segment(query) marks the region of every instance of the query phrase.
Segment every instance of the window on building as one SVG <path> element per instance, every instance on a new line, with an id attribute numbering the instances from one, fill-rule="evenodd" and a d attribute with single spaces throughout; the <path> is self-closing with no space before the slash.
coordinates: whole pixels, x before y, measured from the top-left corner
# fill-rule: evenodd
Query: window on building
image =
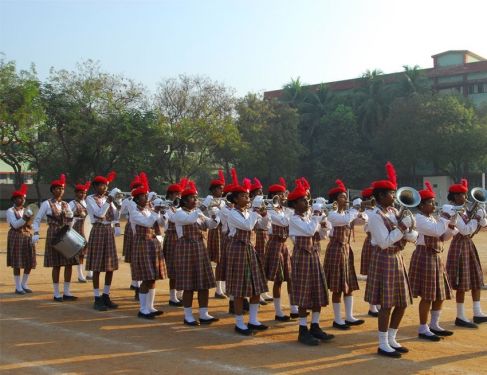
<path id="1" fill-rule="evenodd" d="M 484 93 L 484 86 L 486 86 L 485 84 L 481 83 L 479 84 L 478 85 L 478 93 Z"/>
<path id="2" fill-rule="evenodd" d="M 468 88 L 468 94 L 474 94 L 475 92 L 475 85 L 469 85 Z"/>

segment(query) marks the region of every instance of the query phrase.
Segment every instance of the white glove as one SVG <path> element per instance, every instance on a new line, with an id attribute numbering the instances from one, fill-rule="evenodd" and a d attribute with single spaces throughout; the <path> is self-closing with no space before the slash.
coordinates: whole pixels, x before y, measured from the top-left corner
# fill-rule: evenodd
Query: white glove
<path id="1" fill-rule="evenodd" d="M 323 197 L 319 197 L 315 198 L 315 203 L 317 203 L 323 205 L 328 203 L 328 201 Z"/>
<path id="2" fill-rule="evenodd" d="M 402 224 L 408 228 L 410 228 L 412 225 L 412 220 L 411 216 L 407 215 L 408 216 L 403 217 L 401 221 Z"/>
<path id="3" fill-rule="evenodd" d="M 261 195 L 254 197 L 253 201 L 252 202 L 252 207 L 255 208 L 260 208 L 262 206 L 264 197 Z"/>
<path id="4" fill-rule="evenodd" d="M 312 208 L 312 210 L 313 212 L 318 211 L 322 211 L 322 203 L 313 203 Z"/>
<path id="5" fill-rule="evenodd" d="M 453 206 L 448 204 L 444 204 L 446 205 L 443 205 L 441 210 L 446 214 L 448 214 L 450 217 L 455 215 L 455 211 L 453 210 Z"/>
<path id="6" fill-rule="evenodd" d="M 217 209 L 219 208 L 213 207 L 209 209 L 208 212 L 209 217 L 211 217 L 212 218 L 217 216 L 219 210 Z"/>
<path id="7" fill-rule="evenodd" d="M 39 241 L 39 235 L 33 235 L 32 239 L 32 243 L 35 244 Z"/>
<path id="8" fill-rule="evenodd" d="M 148 195 L 148 201 L 150 202 L 154 200 L 157 196 L 157 193 L 155 192 L 149 192 Z"/>
<path id="9" fill-rule="evenodd" d="M 352 205 L 353 207 L 357 207 L 361 205 L 362 201 L 362 199 L 361 198 L 357 198 L 352 201 Z"/>
<path id="10" fill-rule="evenodd" d="M 208 208 L 211 203 L 213 199 L 213 196 L 211 195 L 209 195 L 203 200 L 202 205 Z"/>
<path id="11" fill-rule="evenodd" d="M 477 216 L 482 220 L 484 217 L 485 219 L 486 214 L 485 210 L 481 208 L 477 210 L 476 215 Z"/>
<path id="12" fill-rule="evenodd" d="M 153 206 L 155 207 L 159 207 L 163 206 L 163 200 L 160 198 L 156 198 L 153 202 Z"/>
<path id="13" fill-rule="evenodd" d="M 68 219 L 72 219 L 74 216 L 73 212 L 72 211 L 68 211 L 66 212 L 66 216 Z"/>
<path id="14" fill-rule="evenodd" d="M 114 233 L 116 237 L 121 236 L 121 227 L 117 226 L 114 227 Z"/>

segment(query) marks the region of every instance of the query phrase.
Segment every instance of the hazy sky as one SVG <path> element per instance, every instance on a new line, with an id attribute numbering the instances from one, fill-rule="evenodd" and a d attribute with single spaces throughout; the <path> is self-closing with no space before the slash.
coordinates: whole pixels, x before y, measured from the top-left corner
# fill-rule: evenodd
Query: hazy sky
<path id="1" fill-rule="evenodd" d="M 41 78 L 47 77 L 50 67 L 74 69 L 76 63 L 89 58 L 99 60 L 104 70 L 125 75 L 143 83 L 152 91 L 161 79 L 184 73 L 205 75 L 235 88 L 240 96 L 249 91 L 258 92 L 280 88 L 292 78 L 300 77 L 303 83 L 318 83 L 359 77 L 366 69 L 378 68 L 387 73 L 402 70 L 403 64 L 432 67 L 431 55 L 451 49 L 468 49 L 487 58 L 487 0 L 442 1 L 432 0 L 370 0 L 366 1 L 352 0 L 265 0 L 233 1 L 229 0 L 117 1 L 113 0 L 87 1 L 48 1 L 0 0 L 0 50 L 7 60 L 15 60 L 20 68 L 27 68 L 33 61 Z"/>

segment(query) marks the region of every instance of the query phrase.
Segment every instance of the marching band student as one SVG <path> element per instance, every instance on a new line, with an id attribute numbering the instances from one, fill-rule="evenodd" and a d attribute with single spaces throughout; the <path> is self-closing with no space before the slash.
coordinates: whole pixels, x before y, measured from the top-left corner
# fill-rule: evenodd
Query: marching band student
<path id="1" fill-rule="evenodd" d="M 350 329 L 350 326 L 363 324 L 365 320 L 357 319 L 353 316 L 353 299 L 352 292 L 359 289 L 358 283 L 355 271 L 353 250 L 350 245 L 351 227 L 354 220 L 361 215 L 353 208 L 346 210 L 348 199 L 346 187 L 341 180 L 337 179 L 336 186 L 328 191 L 329 199 L 330 203 L 337 202 L 337 211 L 329 211 L 328 219 L 332 227 L 330 234 L 330 241 L 327 247 L 324 262 L 324 270 L 327 280 L 328 289 L 332 291 L 332 298 L 334 314 L 334 318 L 333 327 L 344 330 Z M 344 321 L 341 316 L 341 296 L 343 292 L 346 316 Z"/>
<path id="2" fill-rule="evenodd" d="M 75 199 L 69 202 L 69 206 L 72 211 L 74 215 L 73 220 L 73 224 L 72 228 L 75 230 L 86 240 L 86 236 L 84 232 L 84 225 L 87 214 L 86 203 L 85 199 L 88 190 L 89 190 L 91 183 L 89 181 L 84 184 L 75 184 Z M 78 278 L 78 282 L 83 283 L 88 282 L 83 273 L 83 261 L 87 251 L 86 245 L 78 254 L 79 258 L 79 263 L 77 266 Z"/>
<path id="3" fill-rule="evenodd" d="M 154 210 L 149 207 L 148 196 L 149 189 L 146 174 L 140 174 L 141 186 L 132 190 L 133 203 L 131 206 L 130 215 L 133 237 L 131 260 L 131 267 L 132 277 L 136 280 L 141 280 L 139 295 L 140 308 L 138 314 L 138 318 L 151 319 L 164 313 L 154 308 L 155 292 L 155 281 L 167 278 L 167 272 L 161 244 L 157 236 L 161 234 L 159 224 L 164 224 L 164 217 L 160 213 L 160 206 Z"/>
<path id="4" fill-rule="evenodd" d="M 42 219 L 47 216 L 47 220 L 48 228 L 45 246 L 44 267 L 52 267 L 52 275 L 54 294 L 53 300 L 56 302 L 71 301 L 78 299 L 70 293 L 70 284 L 72 273 L 72 265 L 77 265 L 79 262 L 77 256 L 67 259 L 59 252 L 52 247 L 52 243 L 58 231 L 65 226 L 72 223 L 73 214 L 67 202 L 62 200 L 65 186 L 65 175 L 61 174 L 60 178 L 51 182 L 50 190 L 54 198 L 45 201 L 42 203 L 33 223 L 34 230 L 33 243 L 37 243 L 39 239 L 39 228 Z M 62 296 L 59 291 L 59 282 L 60 268 L 64 266 L 64 292 Z"/>
<path id="5" fill-rule="evenodd" d="M 363 217 L 365 221 L 364 226 L 364 230 L 366 234 L 366 237 L 363 244 L 361 254 L 360 274 L 364 275 L 368 275 L 368 269 L 370 261 L 371 253 L 374 248 L 371 244 L 371 235 L 367 225 L 368 219 L 368 214 L 374 210 L 370 207 L 366 207 L 364 212 Z M 371 200 L 373 192 L 373 187 L 369 187 L 362 190 L 361 195 L 363 201 Z M 369 304 L 369 308 L 368 315 L 374 317 L 378 317 L 378 306 L 373 304 Z"/>
<path id="6" fill-rule="evenodd" d="M 112 195 L 106 195 L 108 184 L 114 180 L 116 176 L 116 172 L 110 172 L 107 177 L 101 176 L 97 176 L 93 179 L 92 184 L 96 194 L 90 195 L 86 199 L 88 213 L 92 224 L 92 228 L 88 242 L 88 248 L 86 260 L 86 269 L 93 271 L 93 285 L 95 301 L 94 304 L 94 309 L 100 311 L 105 311 L 109 308 L 113 309 L 119 306 L 112 302 L 109 295 L 114 271 L 118 269 L 118 260 L 112 223 L 116 221 L 118 214 Z M 99 285 L 100 273 L 105 271 L 105 280 L 103 293 L 100 297 Z"/>
<path id="7" fill-rule="evenodd" d="M 458 232 L 453 238 L 450 245 L 447 258 L 446 267 L 450 282 L 453 289 L 456 290 L 457 314 L 455 325 L 470 328 L 477 328 L 477 324 L 487 322 L 487 315 L 483 313 L 480 304 L 481 287 L 483 286 L 483 274 L 477 250 L 471 238 L 479 226 L 485 227 L 487 223 L 484 209 L 477 209 L 470 221 L 466 215 L 462 213 L 457 216 L 456 225 Z M 447 197 L 451 204 L 459 208 L 465 204 L 467 199 L 468 185 L 467 180 L 463 179 L 460 184 L 454 184 L 449 187 L 449 193 Z M 473 324 L 465 315 L 464 306 L 465 292 L 471 290 L 473 305 Z"/>
<path id="8" fill-rule="evenodd" d="M 175 224 L 172 218 L 175 212 L 175 207 L 170 207 L 165 214 L 166 223 L 165 232 L 163 243 L 163 251 L 166 263 L 168 278 L 169 276 L 169 284 L 170 292 L 169 305 L 179 307 L 183 306 L 183 302 L 177 297 L 177 291 L 175 287 L 176 283 L 176 279 L 178 271 L 175 266 L 175 249 L 178 238 Z M 166 191 L 166 200 L 174 201 L 181 198 L 181 193 L 185 188 L 188 180 L 184 177 L 180 182 L 169 185 Z"/>
<path id="9" fill-rule="evenodd" d="M 387 161 L 386 168 L 389 179 L 372 182 L 373 195 L 376 200 L 376 208 L 369 216 L 368 227 L 371 233 L 371 243 L 375 248 L 372 252 L 368 272 L 368 276 L 364 300 L 372 304 L 380 305 L 378 320 L 379 341 L 378 354 L 390 357 L 401 357 L 401 353 L 407 353 L 408 349 L 400 345 L 396 340 L 397 331 L 407 306 L 412 303 L 412 299 L 408 276 L 401 253 L 407 241 L 413 242 L 417 237 L 417 231 L 408 231 L 412 226 L 412 218 L 406 214 L 399 223 L 397 218 L 398 212 L 393 207 L 397 186 L 395 169 L 391 163 Z"/>
<path id="10" fill-rule="evenodd" d="M 222 224 L 221 221 L 217 228 L 208 230 L 207 246 L 209 255 L 211 261 L 216 263 L 216 270 L 221 259 Z M 222 170 L 218 170 L 219 178 L 211 181 L 209 189 L 211 194 L 205 199 L 207 205 L 215 198 L 222 198 L 223 191 L 225 184 L 225 178 Z M 218 272 L 215 271 L 216 285 L 215 298 L 222 299 L 226 299 L 224 288 L 224 282 L 221 278 Z M 222 200 L 220 208 L 226 205 Z"/>
<path id="11" fill-rule="evenodd" d="M 420 324 L 418 332 L 418 338 L 434 341 L 440 341 L 441 336 L 451 336 L 453 332 L 442 329 L 439 325 L 439 318 L 443 301 L 451 298 L 452 292 L 443 262 L 440 255 L 443 251 L 443 242 L 453 237 L 454 223 L 443 217 L 435 218 L 433 214 L 435 210 L 435 194 L 429 181 L 425 181 L 426 189 L 419 191 L 421 198 L 421 202 L 418 207 L 419 213 L 416 214 L 416 229 L 419 233 L 415 248 L 410 261 L 409 276 L 413 297 L 420 296 L 419 313 Z M 427 326 L 428 314 L 431 307 L 431 326 Z"/>
<path id="12" fill-rule="evenodd" d="M 286 182 L 281 176 L 280 183 L 269 186 L 267 199 L 272 199 L 277 196 L 280 202 L 279 206 L 269 211 L 271 225 L 269 231 L 269 239 L 266 246 L 264 266 L 266 277 L 268 281 L 273 281 L 273 299 L 275 310 L 275 320 L 280 321 L 290 321 L 290 316 L 284 314 L 281 305 L 281 291 L 282 283 L 286 282 L 288 286 L 288 294 L 291 290 L 291 262 L 290 253 L 286 243 L 289 233 L 289 217 L 294 213 L 290 209 L 283 207 L 281 203 L 285 200 Z M 296 319 L 299 315 L 297 305 L 291 305 L 291 314 Z"/>
<path id="13" fill-rule="evenodd" d="M 27 188 L 27 184 L 22 184 L 19 190 L 14 191 L 11 196 L 13 207 L 9 208 L 6 213 L 6 218 L 10 228 L 8 232 L 7 243 L 7 267 L 12 267 L 15 281 L 15 293 L 21 295 L 32 292 L 27 283 L 31 270 L 36 268 L 36 259 L 35 246 L 32 241 L 32 226 L 30 222 L 32 217 L 32 213 L 25 209 L 24 206 L 26 200 Z M 24 269 L 24 273 L 21 281 L 20 276 L 20 269 Z"/>
<path id="14" fill-rule="evenodd" d="M 227 218 L 230 241 L 226 249 L 226 279 L 227 293 L 234 298 L 234 309 L 236 322 L 235 331 L 243 335 L 251 335 L 254 330 L 260 331 L 267 330 L 267 326 L 259 322 L 258 317 L 260 294 L 268 291 L 267 285 L 263 269 L 259 263 L 255 249 L 250 240 L 251 232 L 257 223 L 268 221 L 265 210 L 262 214 L 247 209 L 250 203 L 249 192 L 250 185 L 249 180 L 245 178 L 243 186 L 239 184 L 236 171 L 232 167 L 232 185 L 230 189 L 231 193 L 228 199 L 236 206 L 229 213 Z M 243 303 L 244 297 L 250 297 L 249 314 L 249 325 L 244 324 L 243 317 Z"/>
<path id="15" fill-rule="evenodd" d="M 320 341 L 327 341 L 332 339 L 334 335 L 326 334 L 319 326 L 321 308 L 328 305 L 329 301 L 326 279 L 323 268 L 320 261 L 318 249 L 312 242 L 316 232 L 320 233 L 320 226 L 326 226 L 326 220 L 315 210 L 313 215 L 309 215 L 309 209 L 307 189 L 301 180 L 297 180 L 295 189 L 288 196 L 288 206 L 295 210 L 289 221 L 289 234 L 294 243 L 293 254 L 291 258 L 292 268 L 291 277 L 292 281 L 291 296 L 291 304 L 299 306 L 299 330 L 298 341 L 306 345 L 318 345 Z M 307 312 L 310 308 L 312 312 L 312 320 L 309 331 L 307 323 Z"/>
<path id="16" fill-rule="evenodd" d="M 178 238 L 175 250 L 175 266 L 178 271 L 176 278 L 176 289 L 183 290 L 184 324 L 191 326 L 196 326 L 200 324 L 210 324 L 219 320 L 208 314 L 208 305 L 209 289 L 215 287 L 215 280 L 208 253 L 203 238 L 202 231 L 211 228 L 217 228 L 219 221 L 215 212 L 210 212 L 212 218 L 207 217 L 196 207 L 198 193 L 193 181 L 189 181 L 181 195 L 180 208 L 175 213 L 172 218 L 176 226 Z M 196 290 L 198 294 L 199 312 L 199 323 L 194 317 L 192 311 L 193 295 Z"/>

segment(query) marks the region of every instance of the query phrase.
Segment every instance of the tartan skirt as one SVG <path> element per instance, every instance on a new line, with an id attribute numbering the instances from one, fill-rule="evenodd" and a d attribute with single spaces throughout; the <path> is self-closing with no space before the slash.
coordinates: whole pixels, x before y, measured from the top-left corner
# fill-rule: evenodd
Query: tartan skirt
<path id="1" fill-rule="evenodd" d="M 265 260 L 265 257 L 266 243 L 268 239 L 268 231 L 266 230 L 260 229 L 256 229 L 255 232 L 255 251 L 261 265 L 263 265 Z"/>
<path id="2" fill-rule="evenodd" d="M 226 249 L 230 241 L 227 233 L 222 233 L 220 245 L 221 246 L 220 253 L 220 261 L 217 263 L 215 271 L 215 279 L 218 281 L 225 281 L 226 279 L 226 263 L 227 259 L 226 257 L 227 251 Z"/>
<path id="3" fill-rule="evenodd" d="M 454 290 L 465 291 L 476 289 L 480 289 L 483 285 L 483 274 L 477 250 L 472 240 L 469 236 L 464 236 L 460 234 L 456 234 L 452 239 L 448 253 L 446 267 L 450 284 Z"/>
<path id="4" fill-rule="evenodd" d="M 211 262 L 220 263 L 221 249 L 221 239 L 222 235 L 221 230 L 222 226 L 220 223 L 217 228 L 211 229 L 208 230 L 207 243 L 207 248 Z"/>
<path id="5" fill-rule="evenodd" d="M 337 241 L 332 237 L 327 247 L 323 266 L 326 277 L 329 290 L 336 293 L 343 293 L 347 294 L 359 288 L 354 265 L 354 254 L 349 244 Z"/>
<path id="6" fill-rule="evenodd" d="M 384 250 L 374 246 L 371 255 L 364 300 L 371 304 L 380 305 L 384 308 L 401 307 L 406 307 L 412 303 L 412 295 L 408 275 L 406 270 L 401 252 L 398 248 L 389 248 Z"/>
<path id="7" fill-rule="evenodd" d="M 118 259 L 115 242 L 114 231 L 111 225 L 107 225 L 95 223 L 90 233 L 88 244 L 88 250 L 86 260 L 86 270 L 98 272 L 108 272 L 118 270 Z"/>
<path id="8" fill-rule="evenodd" d="M 296 237 L 293 252 L 291 259 L 292 269 L 291 275 L 292 285 L 290 296 L 290 301 L 291 305 L 297 305 L 302 308 L 310 309 L 316 307 L 327 306 L 329 303 L 328 289 L 325 274 L 320 259 L 319 253 L 316 246 L 311 243 L 311 238 L 304 238 Z"/>
<path id="9" fill-rule="evenodd" d="M 70 266 L 79 264 L 79 256 L 77 255 L 71 258 L 67 259 L 59 252 L 52 247 L 52 243 L 54 239 L 56 234 L 60 228 L 59 226 L 49 225 L 48 227 L 45 245 L 44 262 L 44 267 L 51 267 Z"/>
<path id="10" fill-rule="evenodd" d="M 434 250 L 423 245 L 417 245 L 411 257 L 409 272 L 409 278 L 413 297 L 420 297 L 425 300 L 429 301 L 446 300 L 452 298 L 452 292 L 446 271 L 439 253 Z"/>
<path id="11" fill-rule="evenodd" d="M 35 245 L 32 244 L 32 236 L 29 234 L 20 230 L 15 230 L 11 228 L 8 233 L 7 240 L 7 267 L 26 269 L 36 269 L 36 260 Z"/>
<path id="12" fill-rule="evenodd" d="M 235 238 L 230 238 L 228 246 L 226 248 L 226 266 L 225 270 L 226 290 L 227 294 L 236 297 L 249 297 L 256 296 L 268 291 L 267 282 L 261 265 L 258 260 L 256 252 L 250 242 L 245 242 Z"/>
<path id="13" fill-rule="evenodd" d="M 287 282 L 291 281 L 291 268 L 292 268 L 289 250 L 286 244 L 286 239 L 278 236 L 271 235 L 266 245 L 264 268 L 265 274 L 268 281 L 281 282 L 285 281 Z"/>
<path id="14" fill-rule="evenodd" d="M 130 263 L 132 258 L 132 248 L 134 240 L 134 236 L 132 226 L 130 222 L 130 220 L 128 220 L 126 224 L 124 229 L 123 248 L 122 254 L 124 258 L 125 263 Z"/>
<path id="15" fill-rule="evenodd" d="M 175 265 L 175 250 L 178 239 L 177 234 L 175 229 L 169 229 L 165 231 L 163 243 L 163 252 L 166 263 L 168 277 L 171 279 L 176 279 L 178 271 Z"/>
<path id="16" fill-rule="evenodd" d="M 363 244 L 361 254 L 360 274 L 365 275 L 369 274 L 368 273 L 369 264 L 370 262 L 371 252 L 373 248 L 371 244 L 371 236 L 370 232 L 366 232 L 366 237 Z"/>
<path id="17" fill-rule="evenodd" d="M 158 280 L 167 278 L 167 273 L 166 266 L 160 242 L 157 238 L 148 239 L 142 236 L 137 235 L 133 237 L 133 242 L 131 262 L 131 271 L 133 280 Z"/>
<path id="18" fill-rule="evenodd" d="M 207 250 L 202 239 L 195 239 L 183 237 L 178 239 L 175 250 L 175 267 L 178 271 L 176 277 L 176 283 L 175 288 L 178 290 L 203 290 L 213 288 L 216 286 L 215 280 L 211 264 Z"/>

